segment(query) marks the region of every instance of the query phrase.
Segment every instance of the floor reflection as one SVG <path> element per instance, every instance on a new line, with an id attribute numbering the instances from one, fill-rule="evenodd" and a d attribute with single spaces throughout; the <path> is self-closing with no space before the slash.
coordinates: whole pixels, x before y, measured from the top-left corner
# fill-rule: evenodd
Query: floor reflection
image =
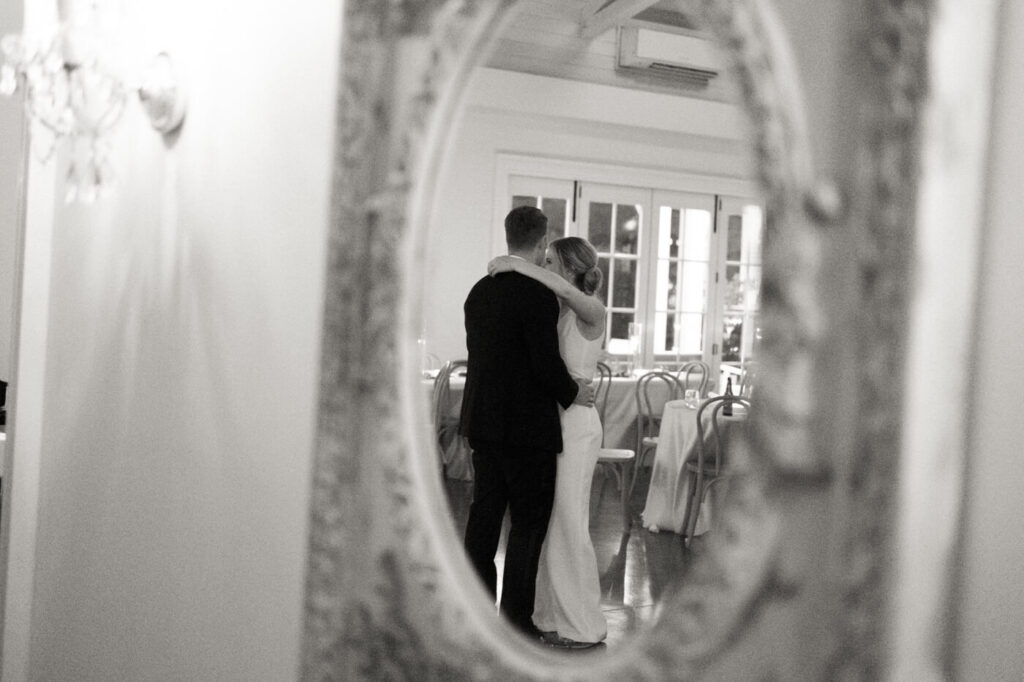
<path id="1" fill-rule="evenodd" d="M 624 532 L 619 496 L 614 479 L 599 470 L 595 474 L 591 491 L 591 519 L 590 528 L 601 576 L 602 606 L 608 625 L 607 648 L 612 650 L 638 631 L 650 625 L 656 615 L 656 605 L 684 571 L 693 553 L 684 547 L 680 536 L 670 532 L 652 533 L 641 528 L 638 517 L 645 503 L 650 469 L 643 471 L 634 491 L 630 506 L 634 521 L 629 532 Z M 467 519 L 473 483 L 446 479 L 446 488 L 454 521 L 461 538 Z M 496 559 L 499 575 L 503 564 L 508 518 Z"/>

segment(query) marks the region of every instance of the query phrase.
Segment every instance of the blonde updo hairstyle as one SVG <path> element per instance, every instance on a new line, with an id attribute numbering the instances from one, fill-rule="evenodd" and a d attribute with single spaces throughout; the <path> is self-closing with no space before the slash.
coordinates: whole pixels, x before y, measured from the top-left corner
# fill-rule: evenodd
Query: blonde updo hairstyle
<path id="1" fill-rule="evenodd" d="M 598 256 L 595 248 L 587 241 L 581 238 L 569 236 L 551 241 L 549 246 L 558 259 L 563 269 L 572 274 L 572 282 L 580 290 L 589 295 L 594 294 L 600 287 L 603 280 L 603 274 L 598 265 Z"/>

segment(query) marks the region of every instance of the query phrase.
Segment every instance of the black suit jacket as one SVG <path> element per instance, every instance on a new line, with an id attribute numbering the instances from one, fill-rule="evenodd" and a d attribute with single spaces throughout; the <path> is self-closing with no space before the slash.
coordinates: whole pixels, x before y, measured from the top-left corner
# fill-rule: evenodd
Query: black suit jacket
<path id="1" fill-rule="evenodd" d="M 569 374 L 559 352 L 557 330 L 559 307 L 555 295 L 544 285 L 519 273 L 507 272 L 494 277 L 486 276 L 476 283 L 467 297 L 464 307 L 468 354 L 467 380 L 463 398 L 460 429 L 475 450 L 489 443 L 560 452 L 562 443 L 558 404 L 569 408 L 580 389 Z"/>

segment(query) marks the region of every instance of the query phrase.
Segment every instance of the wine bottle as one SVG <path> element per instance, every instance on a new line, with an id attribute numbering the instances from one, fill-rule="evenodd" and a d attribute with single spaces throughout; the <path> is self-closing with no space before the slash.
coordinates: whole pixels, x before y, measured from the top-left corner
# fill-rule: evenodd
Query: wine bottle
<path id="1" fill-rule="evenodd" d="M 723 416 L 729 417 L 733 416 L 733 408 L 731 400 L 726 400 L 722 412 Z M 730 398 L 734 395 L 733 393 L 731 377 L 727 378 L 727 383 L 724 395 L 728 398 Z"/>

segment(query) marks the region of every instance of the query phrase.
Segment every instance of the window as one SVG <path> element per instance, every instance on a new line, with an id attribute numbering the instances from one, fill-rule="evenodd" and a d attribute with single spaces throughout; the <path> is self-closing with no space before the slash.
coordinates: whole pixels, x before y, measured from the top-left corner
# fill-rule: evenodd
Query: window
<path id="1" fill-rule="evenodd" d="M 574 195 L 574 183 L 570 181 L 514 176 L 509 180 L 509 189 L 511 193 L 511 203 L 509 209 L 524 205 L 538 207 L 544 212 L 548 219 L 548 241 L 568 235 L 571 217 L 569 211 Z"/>
<path id="2" fill-rule="evenodd" d="M 760 205 L 729 198 L 720 200 L 719 220 L 724 237 L 721 338 L 721 364 L 723 376 L 733 376 L 735 385 L 741 384 L 745 370 L 756 355 L 755 347 L 760 338 L 760 298 L 763 213 Z"/>
<path id="3" fill-rule="evenodd" d="M 569 234 L 587 238 L 596 248 L 604 278 L 600 293 L 608 310 L 605 349 L 609 355 L 638 361 L 642 366 L 675 368 L 690 360 L 703 360 L 727 375 L 735 374 L 737 383 L 747 363 L 754 358 L 759 331 L 759 305 L 763 216 L 760 203 L 710 191 L 689 192 L 589 181 L 577 177 L 549 177 L 508 172 L 503 190 L 504 200 L 494 215 L 503 217 L 509 208 L 520 205 L 539 206 L 549 217 L 549 241 Z M 637 173 L 619 171 L 619 176 L 633 178 Z"/>
<path id="4" fill-rule="evenodd" d="M 576 197 L 579 216 L 576 234 L 589 240 L 598 252 L 598 264 L 602 271 L 603 281 L 599 294 L 603 299 L 608 311 L 606 327 L 606 350 L 613 355 L 632 355 L 639 345 L 642 349 L 642 339 L 630 334 L 632 324 L 643 323 L 642 311 L 645 307 L 645 272 L 642 255 L 646 247 L 648 212 L 648 192 L 641 189 L 592 183 L 578 183 Z"/>
<path id="5" fill-rule="evenodd" d="M 709 317 L 713 312 L 709 303 L 712 292 L 713 247 L 715 234 L 714 216 L 715 196 L 658 191 L 652 199 L 658 214 L 656 230 L 657 247 L 652 255 L 654 266 L 652 281 L 654 304 L 651 308 L 653 329 L 652 342 L 652 364 L 677 365 L 689 360 L 703 359 L 709 339 Z"/>

